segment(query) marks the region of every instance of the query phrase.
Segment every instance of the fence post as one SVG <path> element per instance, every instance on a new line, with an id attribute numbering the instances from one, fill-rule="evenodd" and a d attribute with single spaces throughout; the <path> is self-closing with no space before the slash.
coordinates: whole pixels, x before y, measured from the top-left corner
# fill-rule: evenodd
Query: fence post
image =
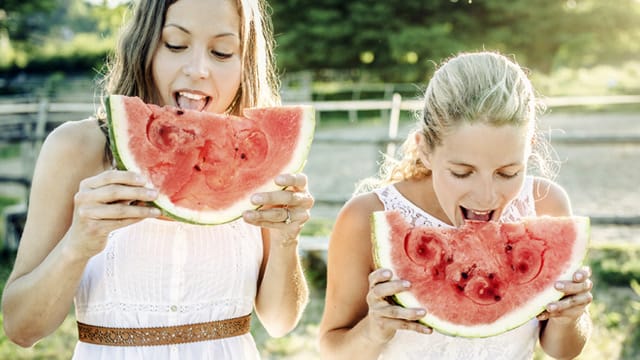
<path id="1" fill-rule="evenodd" d="M 398 132 L 400 113 L 402 98 L 399 93 L 394 93 L 392 97 L 391 109 L 390 116 L 388 134 L 389 139 L 394 140 L 397 138 Z M 394 142 L 388 142 L 386 149 L 386 155 L 393 157 L 396 150 L 396 146 Z"/>

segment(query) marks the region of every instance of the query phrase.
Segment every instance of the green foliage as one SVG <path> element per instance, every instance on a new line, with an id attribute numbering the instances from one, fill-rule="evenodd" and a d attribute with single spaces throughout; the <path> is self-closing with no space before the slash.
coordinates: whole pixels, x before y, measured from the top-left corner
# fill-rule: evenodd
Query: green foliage
<path id="1" fill-rule="evenodd" d="M 334 69 L 356 69 L 373 73 L 382 81 L 409 82 L 420 81 L 433 70 L 433 63 L 462 50 L 493 49 L 516 55 L 517 60 L 529 67 L 547 74 L 564 66 L 592 66 L 604 62 L 615 64 L 637 57 L 640 47 L 640 2 L 633 0 L 606 2 L 595 0 L 569 1 L 540 0 L 533 3 L 528 0 L 445 1 L 435 2 L 417 0 L 374 2 L 366 0 L 355 0 L 344 3 L 334 0 L 271 0 L 278 45 L 278 63 L 287 71 Z"/>
<path id="2" fill-rule="evenodd" d="M 588 262 L 592 269 L 596 286 L 626 286 L 632 281 L 638 281 L 640 278 L 640 245 L 635 244 L 605 244 L 593 246 L 590 250 L 588 257 Z"/>
<path id="3" fill-rule="evenodd" d="M 640 283 L 638 279 L 633 279 L 630 284 L 631 287 L 635 295 L 635 299 L 631 303 L 632 314 L 630 317 L 630 325 L 624 345 L 622 354 L 624 358 L 635 359 L 640 358 L 640 336 Z"/>

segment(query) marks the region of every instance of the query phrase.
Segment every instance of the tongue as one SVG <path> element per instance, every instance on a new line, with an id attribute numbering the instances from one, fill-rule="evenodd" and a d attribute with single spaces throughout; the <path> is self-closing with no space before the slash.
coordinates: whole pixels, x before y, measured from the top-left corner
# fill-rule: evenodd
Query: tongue
<path id="1" fill-rule="evenodd" d="M 206 98 L 205 98 L 201 100 L 195 100 L 187 98 L 183 96 L 178 96 L 178 106 L 183 109 L 188 110 L 192 110 L 201 111 L 203 110 L 205 105 L 206 105 Z"/>

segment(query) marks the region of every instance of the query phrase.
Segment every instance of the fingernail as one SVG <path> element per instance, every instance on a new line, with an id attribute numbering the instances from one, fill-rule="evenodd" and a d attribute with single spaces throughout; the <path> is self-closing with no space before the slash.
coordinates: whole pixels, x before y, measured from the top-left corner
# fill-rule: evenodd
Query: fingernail
<path id="1" fill-rule="evenodd" d="M 156 208 L 151 208 L 150 211 L 150 215 L 156 217 L 161 215 L 162 213 L 160 209 Z"/>
<path id="2" fill-rule="evenodd" d="M 405 280 L 402 281 L 402 286 L 406 288 L 408 288 L 412 285 L 411 284 L 409 281 Z"/>
<path id="3" fill-rule="evenodd" d="M 549 305 L 548 306 L 548 311 L 554 312 L 553 311 L 557 310 L 558 306 L 555 304 L 551 304 Z"/>
<path id="4" fill-rule="evenodd" d="M 148 196 L 151 197 L 155 198 L 158 194 L 158 191 L 155 189 L 148 189 L 147 192 Z"/>
<path id="5" fill-rule="evenodd" d="M 279 183 L 281 183 L 287 181 L 287 177 L 284 175 L 279 175 L 276 177 L 276 181 Z"/>
<path id="6" fill-rule="evenodd" d="M 256 204 L 260 203 L 264 201 L 264 196 L 260 194 L 255 194 L 251 197 L 251 201 L 255 204 Z"/>
<path id="7" fill-rule="evenodd" d="M 583 279 L 583 274 L 580 272 L 576 274 L 575 277 L 576 280 L 579 281 Z"/>
<path id="8" fill-rule="evenodd" d="M 426 311 L 424 310 L 417 310 L 416 313 L 418 316 L 422 316 L 426 315 Z"/>
<path id="9" fill-rule="evenodd" d="M 257 217 L 254 211 L 248 211 L 243 214 L 243 217 L 248 220 L 255 220 Z"/>
<path id="10" fill-rule="evenodd" d="M 387 278 L 391 276 L 391 275 L 390 271 L 383 271 L 382 276 L 387 277 Z"/>
<path id="11" fill-rule="evenodd" d="M 564 283 L 560 282 L 556 282 L 555 284 L 555 288 L 559 290 L 561 290 L 565 288 L 565 287 Z"/>
<path id="12" fill-rule="evenodd" d="M 432 329 L 427 327 L 423 327 L 422 330 L 423 333 L 427 334 L 431 334 L 433 331 Z"/>

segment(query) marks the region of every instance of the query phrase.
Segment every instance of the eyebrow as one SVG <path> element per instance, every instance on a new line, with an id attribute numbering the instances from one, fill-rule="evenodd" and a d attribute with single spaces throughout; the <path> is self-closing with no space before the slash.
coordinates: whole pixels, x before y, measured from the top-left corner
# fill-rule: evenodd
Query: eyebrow
<path id="1" fill-rule="evenodd" d="M 458 166 L 468 167 L 475 168 L 475 166 L 463 162 L 453 161 L 451 161 L 447 162 L 451 165 Z M 505 168 L 515 166 L 520 166 L 524 165 L 520 162 L 515 162 L 507 164 L 499 167 L 500 168 Z"/>
<path id="2" fill-rule="evenodd" d="M 174 27 L 188 34 L 192 34 L 189 30 L 182 26 L 177 24 L 172 23 L 168 23 L 163 27 L 167 28 L 168 27 Z M 226 33 L 221 33 L 214 36 L 216 38 L 224 37 L 229 36 L 240 37 L 236 34 L 231 32 L 224 32 Z"/>

